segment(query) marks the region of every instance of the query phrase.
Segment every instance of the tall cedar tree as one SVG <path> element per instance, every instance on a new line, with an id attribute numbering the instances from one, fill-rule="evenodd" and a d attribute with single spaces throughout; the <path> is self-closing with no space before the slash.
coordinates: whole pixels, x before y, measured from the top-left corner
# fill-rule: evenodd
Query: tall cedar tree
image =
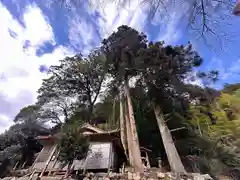
<path id="1" fill-rule="evenodd" d="M 108 38 L 103 40 L 101 48 L 106 57 L 109 72 L 112 76 L 118 83 L 116 84 L 123 84 L 124 89 L 127 101 L 127 106 L 132 136 L 133 147 L 128 151 L 132 151 L 133 159 L 133 165 L 136 171 L 142 172 L 143 168 L 141 160 L 141 156 L 139 143 L 138 136 L 136 129 L 134 114 L 130 95 L 129 90 L 129 78 L 136 74 L 136 63 L 135 58 L 140 49 L 146 48 L 146 36 L 127 26 L 123 26 L 125 25 L 119 27 L 117 31 L 112 33 Z"/>

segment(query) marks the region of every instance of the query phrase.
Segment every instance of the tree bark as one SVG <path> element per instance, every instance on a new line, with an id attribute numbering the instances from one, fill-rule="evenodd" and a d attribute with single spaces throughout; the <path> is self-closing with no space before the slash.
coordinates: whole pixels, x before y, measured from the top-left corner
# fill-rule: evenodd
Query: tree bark
<path id="1" fill-rule="evenodd" d="M 129 163 L 133 168 L 134 164 L 133 161 L 133 157 L 132 153 L 133 155 L 132 142 L 132 135 L 130 127 L 130 124 L 128 116 L 126 103 L 123 103 L 124 107 L 124 111 L 123 112 L 126 125 L 127 142 L 128 154 L 129 159 Z"/>
<path id="2" fill-rule="evenodd" d="M 116 112 L 115 114 L 116 108 L 116 101 L 114 98 L 113 104 L 112 115 L 111 120 L 111 124 L 110 124 L 112 129 L 115 128 L 117 127 L 115 127 L 117 123 L 116 122 Z"/>
<path id="3" fill-rule="evenodd" d="M 132 137 L 132 154 L 134 166 L 135 171 L 139 172 L 143 172 L 144 171 L 142 162 L 141 158 L 141 154 L 140 149 L 138 137 L 134 115 L 131 99 L 129 90 L 128 81 L 127 77 L 126 76 L 124 84 L 124 88 L 126 95 L 127 101 L 127 105 L 129 120 Z"/>
<path id="4" fill-rule="evenodd" d="M 126 133 L 126 129 L 125 125 L 126 125 L 125 123 L 123 109 L 122 95 L 120 94 L 119 94 L 120 110 L 120 133 L 121 139 L 123 146 L 126 157 L 129 159 L 127 152 L 127 146 Z"/>
<path id="5" fill-rule="evenodd" d="M 152 106 L 154 107 L 154 111 L 157 121 L 162 139 L 165 150 L 171 170 L 174 172 L 180 173 L 181 172 L 186 172 L 178 153 L 174 143 L 172 137 L 171 133 L 164 120 L 164 119 L 163 115 L 159 106 Z"/>

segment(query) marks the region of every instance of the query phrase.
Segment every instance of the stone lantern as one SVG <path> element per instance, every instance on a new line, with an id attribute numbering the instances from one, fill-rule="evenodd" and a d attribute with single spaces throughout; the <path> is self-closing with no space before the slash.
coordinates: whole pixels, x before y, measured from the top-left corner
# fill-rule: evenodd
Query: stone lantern
<path id="1" fill-rule="evenodd" d="M 160 157 L 157 158 L 158 163 L 158 167 L 161 168 L 162 168 L 162 158 Z"/>

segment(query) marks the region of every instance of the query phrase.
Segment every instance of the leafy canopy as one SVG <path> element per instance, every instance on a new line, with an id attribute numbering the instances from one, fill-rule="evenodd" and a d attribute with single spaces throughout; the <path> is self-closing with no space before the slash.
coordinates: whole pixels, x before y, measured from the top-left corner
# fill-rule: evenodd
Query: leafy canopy
<path id="1" fill-rule="evenodd" d="M 59 160 L 64 163 L 72 163 L 74 159 L 80 160 L 86 157 L 87 154 L 89 149 L 89 142 L 87 138 L 80 134 L 79 127 L 77 127 L 73 125 L 70 125 L 66 127 L 65 128 L 60 134 L 59 139 L 59 145 L 60 151 L 59 156 Z"/>

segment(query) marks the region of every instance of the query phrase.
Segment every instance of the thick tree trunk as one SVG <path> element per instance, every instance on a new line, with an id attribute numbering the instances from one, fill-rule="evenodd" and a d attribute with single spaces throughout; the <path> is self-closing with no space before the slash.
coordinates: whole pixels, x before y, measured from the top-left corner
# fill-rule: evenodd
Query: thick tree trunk
<path id="1" fill-rule="evenodd" d="M 129 158 L 127 152 L 127 146 L 126 131 L 126 123 L 124 119 L 123 104 L 122 100 L 122 96 L 123 95 L 119 94 L 120 110 L 120 131 L 121 141 L 123 145 L 124 151 L 127 158 L 128 156 L 128 160 Z"/>
<path id="2" fill-rule="evenodd" d="M 134 166 L 135 171 L 139 172 L 143 172 L 144 171 L 142 162 L 141 157 L 139 142 L 138 137 L 134 115 L 131 99 L 129 89 L 128 83 L 128 79 L 126 78 L 125 77 L 124 88 L 126 94 L 127 102 L 127 106 L 129 118 L 130 126 L 132 137 L 132 153 L 134 165 L 133 168 Z"/>
<path id="3" fill-rule="evenodd" d="M 164 119 L 163 115 L 159 106 L 154 106 L 154 111 L 157 121 L 162 139 L 165 150 L 171 170 L 174 172 L 180 173 L 181 172 L 186 172 L 181 160 L 178 153 L 172 138 L 171 133 L 164 120 Z"/>
<path id="4" fill-rule="evenodd" d="M 94 104 L 91 103 L 89 106 L 88 112 L 89 112 L 87 119 L 88 123 L 91 123 L 92 114 L 93 110 Z"/>
<path id="5" fill-rule="evenodd" d="M 127 142 L 128 154 L 129 159 L 129 163 L 132 167 L 134 166 L 133 157 L 132 141 L 132 135 L 131 131 L 130 124 L 128 116 L 127 106 L 125 102 L 123 105 L 124 105 L 124 110 L 123 112 L 126 125 Z"/>

